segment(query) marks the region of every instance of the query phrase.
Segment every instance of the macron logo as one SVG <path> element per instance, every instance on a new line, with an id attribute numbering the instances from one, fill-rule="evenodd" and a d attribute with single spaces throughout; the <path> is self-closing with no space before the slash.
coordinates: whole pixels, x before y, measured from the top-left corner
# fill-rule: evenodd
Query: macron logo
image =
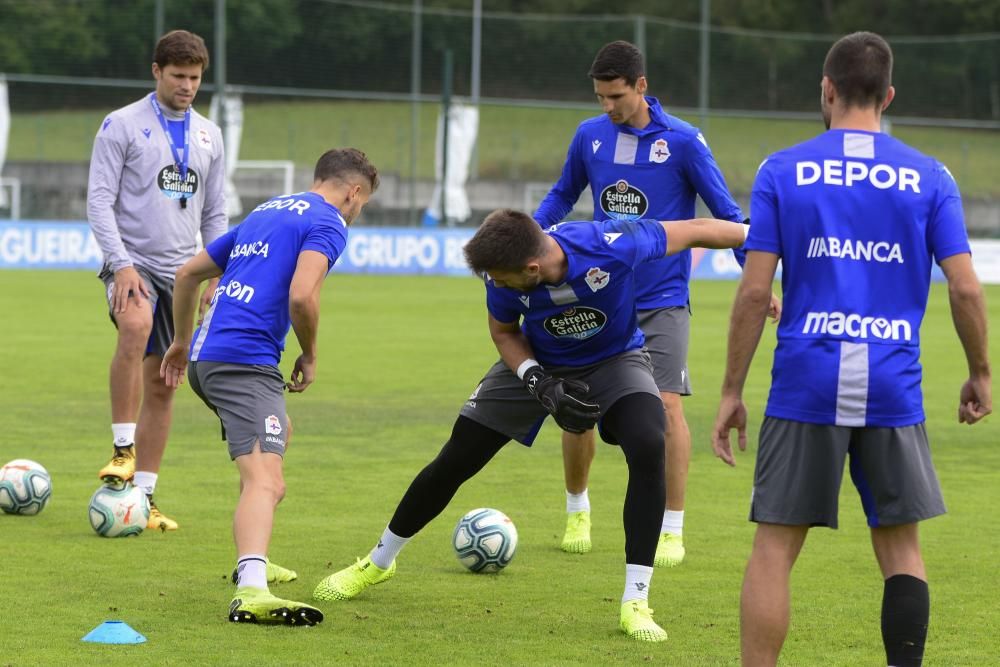
<path id="1" fill-rule="evenodd" d="M 609 232 L 604 234 L 605 242 L 609 245 L 613 244 L 617 239 L 621 237 L 622 233 Z"/>
<path id="2" fill-rule="evenodd" d="M 911 341 L 912 335 L 910 323 L 904 319 L 896 319 L 892 320 L 882 317 L 863 316 L 855 313 L 835 312 L 809 312 L 806 317 L 805 324 L 802 330 L 802 334 L 812 334 L 840 336 L 845 335 L 857 339 L 865 339 L 874 338 L 882 340 L 905 341 Z"/>
<path id="3" fill-rule="evenodd" d="M 592 150 L 595 155 L 597 151 L 601 145 L 601 141 L 596 139 L 592 141 Z"/>

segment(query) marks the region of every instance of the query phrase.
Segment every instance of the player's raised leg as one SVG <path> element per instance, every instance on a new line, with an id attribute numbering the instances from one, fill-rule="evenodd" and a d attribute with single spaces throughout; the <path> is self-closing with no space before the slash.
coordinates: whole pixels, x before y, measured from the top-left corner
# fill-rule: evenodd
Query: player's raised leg
<path id="1" fill-rule="evenodd" d="M 744 667 L 761 667 L 775 665 L 788 630 L 790 614 L 790 594 L 789 583 L 790 573 L 807 535 L 808 526 L 793 526 L 759 523 L 757 529 L 742 588 L 740 610 L 741 653 Z"/>
<path id="2" fill-rule="evenodd" d="M 462 484 L 480 471 L 509 440 L 507 436 L 460 415 L 454 424 L 451 437 L 438 454 L 415 478 L 401 500 L 391 520 L 378 541 L 367 557 L 323 579 L 314 590 L 314 598 L 320 600 L 350 600 L 370 586 L 385 582 L 395 574 L 397 556 L 411 538 L 444 510 Z"/>
<path id="3" fill-rule="evenodd" d="M 578 434 L 562 431 L 562 447 L 566 493 L 566 503 L 567 519 L 565 531 L 560 547 L 564 552 L 581 554 L 590 552 L 592 548 L 591 533 L 591 516 L 588 489 L 590 467 L 595 456 L 596 446 L 594 429 Z"/>
<path id="4" fill-rule="evenodd" d="M 261 451 L 258 441 L 250 452 L 235 459 L 240 472 L 242 490 L 234 517 L 233 530 L 238 556 L 236 572 L 237 588 L 229 610 L 229 619 L 234 622 L 245 622 L 296 625 L 315 625 L 323 620 L 322 612 L 309 604 L 278 598 L 270 593 L 267 580 L 267 554 L 273 523 L 274 510 L 284 496 L 285 488 L 282 471 L 282 458 L 279 454 Z"/>

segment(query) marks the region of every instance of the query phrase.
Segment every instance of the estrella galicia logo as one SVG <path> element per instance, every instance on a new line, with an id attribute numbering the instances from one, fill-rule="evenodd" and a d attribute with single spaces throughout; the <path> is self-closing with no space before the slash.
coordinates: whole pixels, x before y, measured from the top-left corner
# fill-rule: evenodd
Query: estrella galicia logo
<path id="1" fill-rule="evenodd" d="M 577 306 L 545 319 L 543 326 L 548 333 L 556 338 L 571 338 L 579 340 L 587 339 L 600 332 L 607 323 L 607 315 L 603 312 L 594 308 L 582 306 Z"/>
<path id="2" fill-rule="evenodd" d="M 605 214 L 614 219 L 633 220 L 643 218 L 648 208 L 648 199 L 642 191 L 630 185 L 626 180 L 622 179 L 605 188 L 601 193 L 600 200 L 601 207 Z"/>
<path id="3" fill-rule="evenodd" d="M 157 178 L 158 185 L 162 193 L 170 199 L 192 198 L 198 190 L 199 184 L 199 178 L 196 171 L 189 167 L 187 171 L 186 178 L 182 180 L 180 171 L 171 163 L 161 169 Z"/>

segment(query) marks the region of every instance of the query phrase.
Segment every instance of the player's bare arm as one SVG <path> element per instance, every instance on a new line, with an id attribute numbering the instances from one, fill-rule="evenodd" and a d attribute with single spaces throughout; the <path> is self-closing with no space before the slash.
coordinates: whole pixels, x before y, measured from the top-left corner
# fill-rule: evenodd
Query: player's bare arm
<path id="1" fill-rule="evenodd" d="M 291 323 L 302 352 L 295 362 L 288 386 L 289 391 L 297 393 L 303 391 L 315 380 L 317 360 L 317 344 L 319 319 L 320 293 L 323 281 L 329 269 L 329 259 L 319 251 L 305 250 L 300 253 L 289 290 L 289 310 Z"/>
<path id="2" fill-rule="evenodd" d="M 730 322 L 727 349 L 727 360 L 720 405 L 712 435 L 713 452 L 728 465 L 736 465 L 729 437 L 731 429 L 736 428 L 738 432 L 738 444 L 741 451 L 746 449 L 746 408 L 742 399 L 742 393 L 751 361 L 756 350 L 770 306 L 772 284 L 778 261 L 778 255 L 757 251 L 749 251 L 747 255 L 740 284 L 735 297 Z"/>
<path id="3" fill-rule="evenodd" d="M 740 247 L 745 242 L 747 226 L 739 223 L 707 218 L 676 221 L 660 221 L 667 235 L 667 255 L 672 255 L 690 248 L 697 247 L 716 249 L 720 249 Z"/>
<path id="4" fill-rule="evenodd" d="M 183 379 L 188 363 L 188 350 L 192 339 L 195 312 L 198 300 L 198 289 L 202 282 L 221 276 L 222 270 L 203 249 L 179 269 L 175 277 L 174 295 L 173 300 L 174 338 L 161 363 L 160 375 L 169 387 L 176 387 L 183 383 Z"/>
<path id="5" fill-rule="evenodd" d="M 507 366 L 514 372 L 527 360 L 533 358 L 533 352 L 529 342 L 521 330 L 519 322 L 504 323 L 497 320 L 491 314 L 487 316 L 490 335 L 501 357 Z"/>
<path id="6" fill-rule="evenodd" d="M 982 288 L 972 266 L 971 256 L 965 252 L 945 258 L 940 263 L 948 282 L 950 307 L 954 324 L 967 358 L 969 377 L 960 390 L 959 422 L 973 424 L 992 412 L 991 381 L 991 370 L 988 357 L 988 344 L 987 319 Z"/>

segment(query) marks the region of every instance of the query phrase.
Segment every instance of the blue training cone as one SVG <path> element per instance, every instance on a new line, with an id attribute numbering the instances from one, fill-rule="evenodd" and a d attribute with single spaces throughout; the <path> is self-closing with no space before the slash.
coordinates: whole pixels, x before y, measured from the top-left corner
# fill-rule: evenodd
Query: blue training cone
<path id="1" fill-rule="evenodd" d="M 107 644 L 134 644 L 143 643 L 147 641 L 146 637 L 136 631 L 123 621 L 106 621 L 95 628 L 82 638 L 83 641 Z"/>

